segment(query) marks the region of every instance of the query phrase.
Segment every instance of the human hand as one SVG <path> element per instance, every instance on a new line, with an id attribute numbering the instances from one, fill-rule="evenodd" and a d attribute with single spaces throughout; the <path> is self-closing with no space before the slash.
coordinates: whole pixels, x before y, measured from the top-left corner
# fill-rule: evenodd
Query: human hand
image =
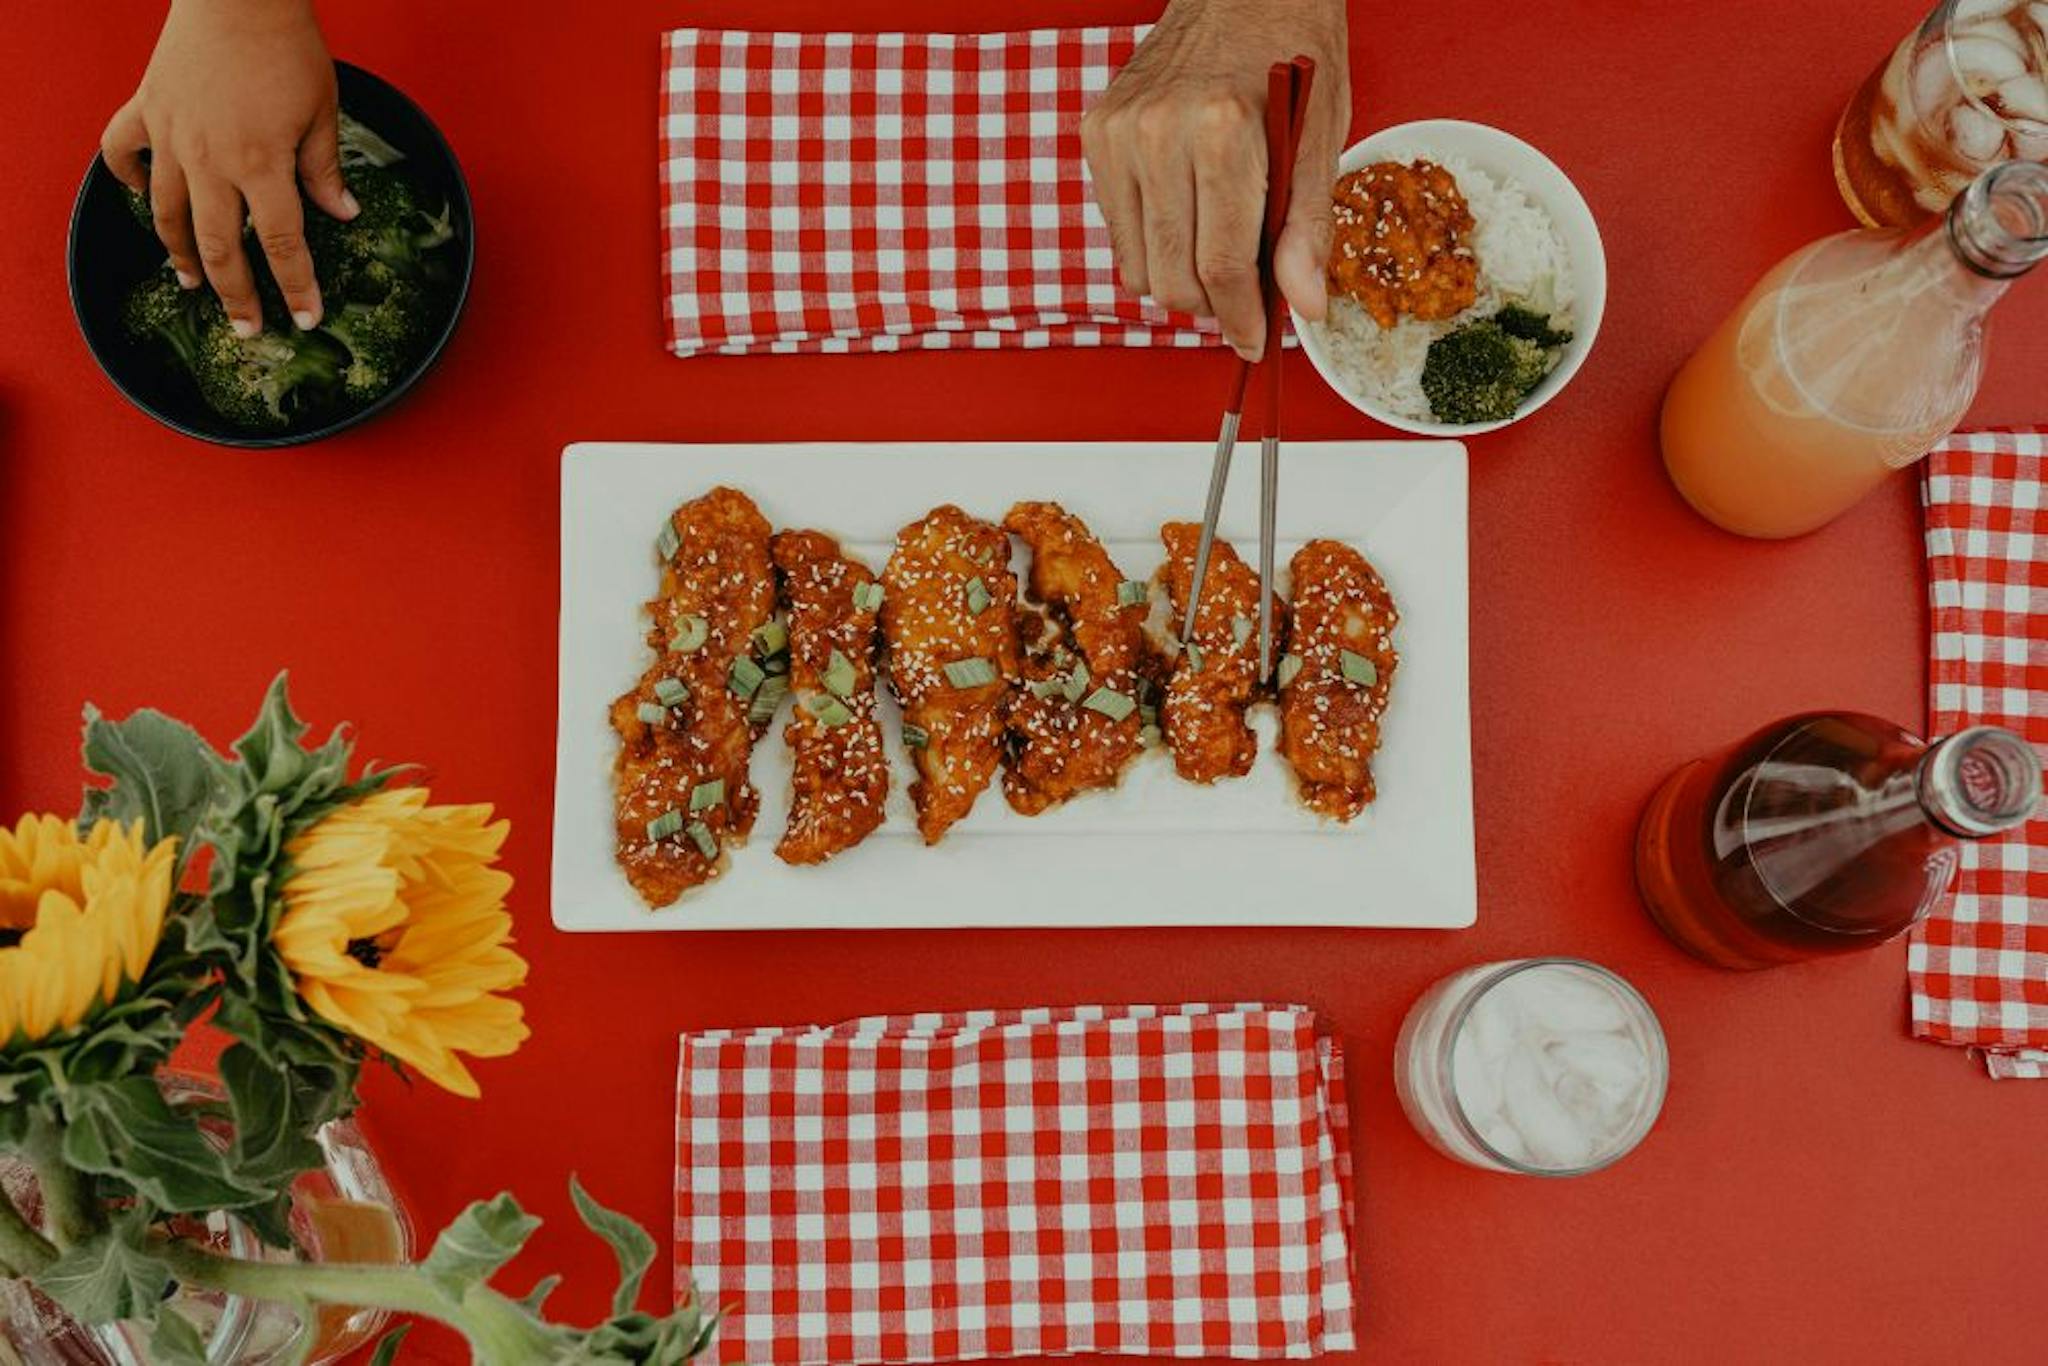
<path id="1" fill-rule="evenodd" d="M 353 218 L 358 208 L 344 181 L 338 158 L 336 76 L 309 0 L 174 0 L 137 92 L 114 116 L 102 136 L 102 155 L 117 178 L 150 198 L 153 220 L 181 283 L 196 289 L 202 274 L 217 292 L 237 334 L 252 337 L 262 328 L 261 303 L 243 244 L 244 222 L 251 223 L 297 327 L 315 327 L 323 315 L 321 298 L 304 235 L 300 183 L 314 204 L 337 219 Z"/>
<path id="2" fill-rule="evenodd" d="M 1326 311 L 1325 270 L 1331 232 L 1331 186 L 1351 114 L 1344 0 L 1172 0 L 1158 24 L 1081 123 L 1082 144 L 1125 288 L 1169 308 L 1217 318 L 1226 340 L 1248 359 L 1259 356 L 1266 340 L 1258 261 L 1267 177 L 1264 117 L 1270 64 L 1304 53 L 1317 63 L 1284 226 L 1275 255 L 1275 275 L 1282 294 L 1304 317 L 1321 319 Z"/>

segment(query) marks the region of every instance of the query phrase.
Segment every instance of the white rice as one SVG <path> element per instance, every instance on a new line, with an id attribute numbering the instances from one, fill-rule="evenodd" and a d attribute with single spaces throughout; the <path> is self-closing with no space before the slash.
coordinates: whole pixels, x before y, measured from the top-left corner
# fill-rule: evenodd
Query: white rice
<path id="1" fill-rule="evenodd" d="M 1344 390 L 1395 415 L 1418 421 L 1435 421 L 1420 381 L 1430 344 L 1463 323 L 1490 315 L 1510 301 L 1540 307 L 1547 301 L 1555 326 L 1573 330 L 1574 284 L 1566 248 L 1550 215 L 1511 177 L 1497 177 L 1456 156 L 1427 157 L 1451 172 L 1476 221 L 1471 244 L 1479 267 L 1477 296 L 1471 306 L 1448 320 L 1424 321 L 1402 315 L 1392 329 L 1383 329 L 1361 305 L 1346 297 L 1332 297 L 1327 322 L 1312 324 Z"/>

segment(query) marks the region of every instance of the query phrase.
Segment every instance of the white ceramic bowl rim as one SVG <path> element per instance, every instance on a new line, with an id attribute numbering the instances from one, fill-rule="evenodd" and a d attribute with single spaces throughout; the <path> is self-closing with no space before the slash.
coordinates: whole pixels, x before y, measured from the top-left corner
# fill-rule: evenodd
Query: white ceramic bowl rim
<path id="1" fill-rule="evenodd" d="M 1512 417 L 1494 422 L 1462 425 L 1422 421 L 1393 414 L 1342 386 L 1316 329 L 1296 314 L 1291 319 L 1302 348 L 1326 383 L 1353 407 L 1390 427 L 1420 435 L 1452 438 L 1486 433 L 1522 420 L 1545 405 L 1570 382 L 1590 352 L 1603 317 L 1606 294 L 1606 259 L 1596 222 L 1582 195 L 1555 162 L 1520 138 L 1488 125 L 1458 119 L 1430 119 L 1389 126 L 1353 143 L 1338 160 L 1340 174 L 1380 160 L 1404 160 L 1419 156 L 1458 156 L 1491 173 L 1511 177 L 1549 213 L 1563 241 L 1572 266 L 1574 290 L 1573 337 L 1558 364 Z"/>

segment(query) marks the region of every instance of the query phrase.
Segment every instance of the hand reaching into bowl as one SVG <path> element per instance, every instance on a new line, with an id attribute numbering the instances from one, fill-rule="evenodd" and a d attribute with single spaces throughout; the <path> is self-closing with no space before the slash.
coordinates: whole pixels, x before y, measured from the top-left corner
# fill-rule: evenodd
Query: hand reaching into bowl
<path id="1" fill-rule="evenodd" d="M 1280 290 L 1302 317 L 1321 319 L 1326 305 L 1324 275 L 1331 230 L 1331 187 L 1350 117 L 1344 0 L 1172 0 L 1157 26 L 1082 122 L 1082 141 L 1098 200 L 1109 225 L 1122 283 L 1132 294 L 1149 295 L 1165 307 L 1217 318 L 1226 340 L 1246 358 L 1257 358 L 1266 342 L 1258 259 L 1266 182 L 1264 115 L 1267 72 L 1272 63 L 1305 53 L 1318 66 L 1274 270 Z"/>
<path id="2" fill-rule="evenodd" d="M 310 0 L 173 0 L 157 45 L 136 93 L 113 117 L 101 139 L 104 159 L 117 178 L 150 198 L 154 224 L 182 284 L 195 289 L 203 276 L 215 289 L 238 334 L 251 337 L 262 329 L 262 310 L 242 233 L 250 222 L 297 327 L 309 329 L 321 321 L 322 301 L 305 239 L 299 185 L 317 208 L 346 221 L 358 208 L 343 179 L 338 155 L 336 78 Z"/>

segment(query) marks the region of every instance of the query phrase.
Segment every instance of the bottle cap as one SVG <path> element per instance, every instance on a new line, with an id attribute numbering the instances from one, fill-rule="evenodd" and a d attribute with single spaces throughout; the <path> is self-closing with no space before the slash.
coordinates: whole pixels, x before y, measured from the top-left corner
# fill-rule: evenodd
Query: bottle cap
<path id="1" fill-rule="evenodd" d="M 1999 834 L 2027 822 L 2043 798 L 2043 765 L 2040 757 L 2022 736 L 1996 726 L 1972 727 L 1938 742 L 1927 755 L 1919 771 L 1919 797 L 1924 808 L 1937 823 L 1964 837 L 1978 838 Z"/>

